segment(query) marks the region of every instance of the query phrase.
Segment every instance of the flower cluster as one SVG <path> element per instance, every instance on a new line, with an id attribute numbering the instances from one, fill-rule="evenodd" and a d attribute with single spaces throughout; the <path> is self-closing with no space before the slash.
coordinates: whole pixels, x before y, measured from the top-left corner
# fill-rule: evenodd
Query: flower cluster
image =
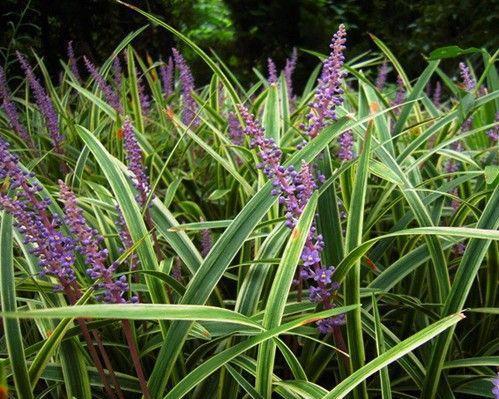
<path id="1" fill-rule="evenodd" d="M 143 114 L 146 115 L 148 114 L 150 109 L 151 103 L 149 96 L 146 91 L 146 89 L 144 85 L 142 77 L 137 76 L 137 86 L 139 98 L 139 100 L 141 108 Z"/>
<path id="2" fill-rule="evenodd" d="M 75 244 L 73 240 L 58 230 L 61 222 L 58 218 L 52 216 L 45 211 L 50 204 L 50 199 L 38 199 L 37 194 L 42 190 L 41 186 L 31 180 L 33 175 L 22 170 L 16 156 L 10 153 L 8 143 L 0 139 L 0 179 L 8 179 L 13 198 L 5 193 L 0 193 L 0 207 L 13 216 L 15 220 L 14 225 L 23 236 L 25 244 L 30 244 L 30 253 L 39 258 L 39 265 L 41 269 L 40 275 L 48 275 L 56 277 L 60 284 L 55 289 L 67 289 L 75 280 L 75 274 L 73 269 Z"/>
<path id="3" fill-rule="evenodd" d="M 0 66 L 0 98 L 1 106 L 5 112 L 10 124 L 11 128 L 18 134 L 19 138 L 29 145 L 34 148 L 32 140 L 27 131 L 20 121 L 16 108 L 14 104 L 11 99 L 11 95 L 7 86 L 4 70 Z"/>
<path id="4" fill-rule="evenodd" d="M 499 399 L 499 371 L 496 376 L 492 381 L 493 386 L 492 390 L 492 394 L 493 394 L 495 399 Z"/>
<path id="5" fill-rule="evenodd" d="M 60 132 L 59 127 L 58 117 L 50 98 L 36 77 L 31 67 L 25 57 L 20 52 L 16 52 L 17 57 L 26 76 L 28 82 L 33 92 L 38 107 L 44 118 L 56 152 L 62 153 L 61 145 L 63 140 L 63 137 Z"/>
<path id="6" fill-rule="evenodd" d="M 406 95 L 405 90 L 404 83 L 402 78 L 399 74 L 397 77 L 397 90 L 395 96 L 395 98 L 392 103 L 392 106 L 396 106 L 400 105 L 404 102 L 405 96 Z M 394 111 L 395 114 L 399 114 L 401 110 L 400 107 L 397 107 Z"/>
<path id="7" fill-rule="evenodd" d="M 493 142 L 497 143 L 499 140 L 499 124 L 496 124 L 494 127 L 487 131 L 487 134 L 491 140 Z M 499 122 L 499 110 L 495 115 L 495 121 L 496 123 Z"/>
<path id="8" fill-rule="evenodd" d="M 104 238 L 94 229 L 89 226 L 84 218 L 82 210 L 78 207 L 76 196 L 65 183 L 59 180 L 60 192 L 60 196 L 64 204 L 65 222 L 73 236 L 76 238 L 76 249 L 85 257 L 85 262 L 88 266 L 87 273 L 92 280 L 98 280 L 97 287 L 105 290 L 101 300 L 108 303 L 127 303 L 122 294 L 128 291 L 128 285 L 125 275 L 114 279 L 114 274 L 117 268 L 118 264 L 114 263 L 107 267 L 105 265 L 108 254 L 107 249 L 100 249 L 100 244 Z M 135 296 L 131 301 L 136 302 Z"/>
<path id="9" fill-rule="evenodd" d="M 228 130 L 229 136 L 233 144 L 239 146 L 243 144 L 244 138 L 244 133 L 240 123 L 235 113 L 233 112 L 229 112 L 228 117 Z"/>
<path id="10" fill-rule="evenodd" d="M 201 256 L 206 257 L 210 251 L 213 245 L 213 241 L 211 233 L 209 229 L 205 229 L 201 231 Z"/>
<path id="11" fill-rule="evenodd" d="M 137 201 L 141 206 L 145 205 L 148 196 L 150 192 L 150 187 L 146 171 L 142 163 L 142 152 L 138 142 L 131 122 L 129 117 L 126 117 L 122 128 L 123 138 L 123 142 L 126 153 L 126 158 L 129 170 L 132 172 L 134 185 L 138 193 Z"/>
<path id="12" fill-rule="evenodd" d="M 69 41 L 67 45 L 67 52 L 69 63 L 69 65 L 71 72 L 75 78 L 78 82 L 81 82 L 81 77 L 79 73 L 77 62 L 72 44 L 72 41 Z"/>
<path id="13" fill-rule="evenodd" d="M 84 62 L 88 71 L 96 83 L 99 88 L 103 93 L 106 100 L 110 106 L 116 110 L 119 114 L 123 114 L 123 109 L 122 105 L 120 101 L 119 94 L 109 85 L 93 63 L 86 57 L 84 55 Z"/>
<path id="14" fill-rule="evenodd" d="M 470 72 L 469 68 L 462 62 L 460 63 L 459 64 L 460 74 L 466 91 L 471 91 L 475 88 L 476 84 L 476 83 Z"/>
<path id="15" fill-rule="evenodd" d="M 386 63 L 386 59 L 382 64 L 378 70 L 378 75 L 376 79 L 375 84 L 376 88 L 381 91 L 384 87 L 386 82 L 388 73 L 389 71 L 387 61 Z"/>
<path id="16" fill-rule="evenodd" d="M 438 107 L 441 105 L 441 95 L 442 89 L 440 81 L 437 81 L 435 84 L 435 88 L 433 94 L 432 101 L 435 106 Z"/>
<path id="17" fill-rule="evenodd" d="M 352 132 L 349 130 L 340 135 L 338 139 L 339 149 L 338 154 L 338 158 L 342 161 L 348 161 L 354 159 L 355 155 L 354 150 L 353 152 L 354 138 Z"/>
<path id="18" fill-rule="evenodd" d="M 122 83 L 123 75 L 121 63 L 119 55 L 118 55 L 114 58 L 112 67 L 113 71 L 113 75 L 114 83 L 116 90 L 120 91 Z"/>
<path id="19" fill-rule="evenodd" d="M 271 180 L 273 188 L 271 194 L 278 197 L 279 204 L 285 208 L 286 227 L 294 228 L 305 206 L 317 187 L 311 166 L 303 162 L 300 169 L 296 170 L 293 166 L 286 167 L 282 165 L 282 152 L 271 138 L 266 138 L 263 128 L 248 111 L 242 104 L 239 108 L 246 125 L 244 132 L 250 137 L 250 146 L 257 150 L 261 162 L 256 166 Z M 301 255 L 302 264 L 299 271 L 297 283 L 299 284 L 304 280 L 310 280 L 309 296 L 310 300 L 317 303 L 322 303 L 323 308 L 329 308 L 333 306 L 331 300 L 334 291 L 338 289 L 338 284 L 332 281 L 333 267 L 322 267 L 320 255 L 324 247 L 323 238 L 317 231 L 314 224 L 308 233 L 306 242 Z M 317 323 L 320 333 L 326 333 L 330 332 L 335 323 L 341 323 L 340 319 L 326 319 Z M 319 174 L 318 180 L 323 181 L 324 177 Z"/>
<path id="20" fill-rule="evenodd" d="M 294 47 L 290 58 L 287 59 L 286 62 L 284 70 L 284 77 L 286 84 L 287 88 L 288 96 L 290 99 L 294 99 L 293 92 L 292 76 L 296 67 L 297 61 L 298 56 L 296 47 L 295 49 Z"/>
<path id="21" fill-rule="evenodd" d="M 198 111 L 198 106 L 193 96 L 193 93 L 195 89 L 194 80 L 190 69 L 183 57 L 177 49 L 173 48 L 172 51 L 175 63 L 175 65 L 179 72 L 179 77 L 182 90 L 182 98 L 183 106 L 182 121 L 185 125 L 195 127 L 199 126 L 200 121 L 196 114 Z"/>
<path id="22" fill-rule="evenodd" d="M 310 105 L 310 111 L 307 115 L 308 122 L 307 126 L 302 126 L 308 136 L 312 138 L 316 137 L 326 124 L 327 119 L 336 120 L 337 116 L 335 111 L 336 107 L 343 103 L 341 84 L 342 79 L 346 76 L 341 69 L 344 62 L 344 55 L 346 30 L 343 24 L 341 24 L 330 45 L 331 52 L 328 58 L 324 61 L 323 68 L 318 84 L 313 102 Z"/>
<path id="23" fill-rule="evenodd" d="M 277 71 L 276 66 L 273 60 L 269 57 L 267 60 L 268 70 L 268 83 L 271 84 L 276 84 L 278 79 L 277 75 Z"/>
<path id="24" fill-rule="evenodd" d="M 173 81 L 174 65 L 172 57 L 169 57 L 167 64 L 162 63 L 160 67 L 160 72 L 165 98 L 168 98 L 173 92 Z"/>

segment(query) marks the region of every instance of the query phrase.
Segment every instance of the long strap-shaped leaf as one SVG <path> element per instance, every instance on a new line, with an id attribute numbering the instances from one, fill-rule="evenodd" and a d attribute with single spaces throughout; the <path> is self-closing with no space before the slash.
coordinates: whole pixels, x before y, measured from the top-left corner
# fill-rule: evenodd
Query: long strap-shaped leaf
<path id="1" fill-rule="evenodd" d="M 466 300 L 491 241 L 487 240 L 471 239 L 468 243 L 455 277 L 449 294 L 446 300 L 443 311 L 443 315 L 459 312 L 463 309 Z M 425 384 L 423 390 L 422 398 L 429 399 L 435 397 L 438 388 L 443 365 L 450 345 L 454 328 L 453 328 L 437 339 L 433 347 L 432 355 L 427 370 Z M 477 228 L 498 230 L 499 226 L 499 187 L 496 187 L 481 216 L 477 224 Z"/>
<path id="2" fill-rule="evenodd" d="M 429 326 L 398 344 L 373 360 L 358 370 L 341 382 L 332 390 L 327 394 L 322 399 L 340 399 L 345 397 L 357 386 L 364 381 L 370 376 L 431 339 L 458 322 L 465 317 L 461 314 L 456 314 L 447 317 Z"/>
<path id="3" fill-rule="evenodd" d="M 198 384 L 222 366 L 251 348 L 265 341 L 302 325 L 310 323 L 314 321 L 348 312 L 358 307 L 358 305 L 335 308 L 313 314 L 306 315 L 262 333 L 250 338 L 215 355 L 210 358 L 191 372 L 168 392 L 164 399 L 180 399 Z"/>
<path id="4" fill-rule="evenodd" d="M 13 258 L 12 217 L 3 211 L 0 215 L 1 219 L 0 226 L 0 298 L 3 311 L 16 311 L 16 296 L 14 275 Z M 11 361 L 11 365 L 13 373 L 17 396 L 19 399 L 29 399 L 33 398 L 30 380 L 29 381 L 28 369 L 25 360 L 24 348 L 19 320 L 3 319 L 8 354 Z M 0 386 L 1 389 L 6 391 L 7 387 Z"/>
<path id="5" fill-rule="evenodd" d="M 358 164 L 349 211 L 349 215 L 347 227 L 345 245 L 347 253 L 360 244 L 362 240 L 365 198 L 367 191 L 367 183 L 371 145 L 372 133 L 372 123 L 370 122 L 367 129 L 361 155 Z M 348 346 L 350 357 L 350 365 L 353 372 L 363 366 L 365 358 L 360 307 L 347 316 L 347 328 Z M 360 303 L 360 258 L 355 263 L 346 276 L 344 287 L 344 297 L 346 305 Z M 356 393 L 354 397 L 367 397 L 367 392 L 364 384 Z"/>
<path id="6" fill-rule="evenodd" d="M 278 268 L 268 297 L 263 320 L 263 328 L 270 329 L 279 326 L 281 322 L 290 287 L 299 261 L 302 250 L 307 238 L 314 217 L 315 211 L 317 205 L 318 193 L 315 192 L 306 206 L 296 226 L 293 230 L 290 238 L 286 246 Z M 256 388 L 259 393 L 265 397 L 271 397 L 272 393 L 272 376 L 274 365 L 276 345 L 273 341 L 269 340 L 264 342 L 259 349 L 257 361 Z"/>

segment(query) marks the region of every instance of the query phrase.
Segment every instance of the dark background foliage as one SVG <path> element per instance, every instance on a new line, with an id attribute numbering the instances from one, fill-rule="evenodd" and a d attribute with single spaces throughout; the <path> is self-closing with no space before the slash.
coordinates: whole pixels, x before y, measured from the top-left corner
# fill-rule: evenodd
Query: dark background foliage
<path id="1" fill-rule="evenodd" d="M 438 0 L 376 0 L 368 1 L 346 0 L 341 1 L 327 0 L 128 0 L 133 4 L 158 16 L 193 39 L 204 49 L 213 49 L 244 81 L 253 79 L 252 67 L 263 68 L 269 55 L 276 60 L 278 68 L 282 67 L 293 46 L 325 52 L 331 36 L 342 21 L 348 28 L 348 58 L 368 50 L 376 50 L 367 33 L 373 33 L 385 41 L 405 66 L 410 75 L 418 73 L 424 64 L 422 54 L 428 54 L 431 50 L 445 45 L 456 44 L 462 47 L 477 46 L 496 50 L 498 42 L 497 0 Z M 112 0 L 1 0 L 0 5 L 0 24 L 2 31 L 0 38 L 1 54 L 0 63 L 15 70 L 13 48 L 28 52 L 32 49 L 44 57 L 50 71 L 55 77 L 60 70 L 59 59 L 66 58 L 67 40 L 73 40 L 77 55 L 85 54 L 98 63 L 105 59 L 125 35 L 147 23 L 143 17 Z M 168 56 L 171 46 L 179 45 L 191 63 L 198 82 L 204 82 L 206 67 L 189 50 L 178 44 L 170 34 L 161 28 L 149 27 L 133 45 L 143 56 L 147 52 L 155 59 Z M 317 61 L 314 57 L 301 53 L 300 65 L 297 71 L 297 80 L 303 80 Z"/>

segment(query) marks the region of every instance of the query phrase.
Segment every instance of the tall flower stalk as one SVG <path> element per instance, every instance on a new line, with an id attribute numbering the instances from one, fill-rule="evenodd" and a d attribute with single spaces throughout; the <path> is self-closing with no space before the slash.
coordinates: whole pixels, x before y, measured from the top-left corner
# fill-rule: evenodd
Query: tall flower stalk
<path id="1" fill-rule="evenodd" d="M 324 61 L 321 76 L 319 80 L 314 99 L 309 105 L 311 110 L 307 115 L 307 124 L 302 126 L 306 134 L 311 138 L 316 137 L 325 126 L 328 120 L 337 120 L 336 108 L 343 103 L 341 83 L 346 74 L 341 70 L 345 59 L 343 53 L 345 49 L 346 37 L 345 25 L 341 24 L 337 32 L 333 37 L 330 47 L 331 51 L 329 57 Z"/>
<path id="2" fill-rule="evenodd" d="M 0 180 L 9 179 L 11 195 L 0 193 L 0 208 L 11 214 L 15 219 L 14 225 L 24 238 L 24 244 L 29 246 L 31 255 L 37 257 L 41 276 L 47 275 L 53 277 L 58 281 L 53 290 L 63 292 L 73 306 L 81 296 L 80 289 L 76 281 L 76 275 L 74 269 L 76 243 L 72 238 L 62 233 L 59 228 L 62 222 L 59 218 L 51 215 L 47 210 L 51 202 L 48 198 L 40 199 L 38 195 L 42 190 L 41 186 L 32 179 L 33 175 L 22 170 L 16 156 L 10 153 L 8 144 L 0 138 Z M 83 319 L 77 319 L 92 359 L 97 369 L 109 398 L 115 398 L 115 394 L 110 386 L 101 361 L 94 346 L 88 327 Z M 110 375 L 117 390 L 120 390 L 111 367 L 108 367 Z M 103 347 L 98 345 L 103 359 L 108 358 Z M 95 332 L 94 337 L 98 344 L 100 339 Z M 121 393 L 118 398 L 124 398 Z"/>
<path id="3" fill-rule="evenodd" d="M 108 268 L 105 264 L 108 254 L 107 249 L 100 249 L 100 243 L 104 240 L 97 231 L 89 226 L 84 218 L 82 210 L 78 207 L 76 196 L 62 180 L 59 181 L 61 199 L 64 203 L 65 220 L 71 232 L 76 239 L 78 251 L 82 254 L 88 267 L 87 273 L 93 280 L 97 281 L 97 287 L 105 290 L 102 299 L 106 303 L 119 304 L 128 302 L 123 298 L 123 294 L 128 291 L 128 284 L 124 275 L 118 278 L 114 277 L 118 264 L 113 262 Z M 150 394 L 148 389 L 146 380 L 132 333 L 131 326 L 128 320 L 122 320 L 123 331 L 129 347 L 131 355 L 141 387 L 142 393 L 146 399 L 150 398 Z M 136 302 L 139 298 L 131 297 L 130 302 Z"/>
<path id="4" fill-rule="evenodd" d="M 168 57 L 167 63 L 162 63 L 160 67 L 160 74 L 162 82 L 164 96 L 166 98 L 170 97 L 173 93 L 173 86 L 174 68 L 173 57 Z"/>
<path id="5" fill-rule="evenodd" d="M 268 74 L 268 83 L 271 84 L 276 84 L 278 79 L 277 75 L 277 71 L 276 66 L 273 60 L 269 57 L 267 60 Z"/>
<path id="6" fill-rule="evenodd" d="M 176 67 L 179 72 L 179 76 L 182 92 L 182 102 L 183 106 L 182 117 L 182 121 L 186 126 L 190 126 L 196 128 L 200 122 L 197 116 L 198 106 L 193 96 L 193 93 L 195 89 L 194 79 L 192 75 L 191 71 L 184 58 L 177 49 L 173 48 L 172 51 Z"/>
<path id="7" fill-rule="evenodd" d="M 0 66 L 0 99 L 1 105 L 8 119 L 9 123 L 11 127 L 17 134 L 21 140 L 25 143 L 31 148 L 36 148 L 31 137 L 21 122 L 17 111 L 16 107 L 12 101 L 10 92 L 8 88 L 4 71 Z"/>
<path id="8" fill-rule="evenodd" d="M 68 54 L 69 65 L 71 72 L 77 81 L 80 82 L 82 81 L 79 72 L 76 58 L 74 52 L 72 41 L 69 41 L 67 45 L 67 56 Z"/>
<path id="9" fill-rule="evenodd" d="M 59 126 L 58 116 L 55 110 L 52 102 L 50 98 L 35 75 L 32 68 L 24 56 L 20 52 L 16 52 L 18 60 L 19 61 L 24 72 L 28 83 L 32 90 L 38 107 L 45 120 L 47 128 L 53 144 L 56 153 L 63 155 L 62 143 L 63 141 L 63 135 L 60 133 Z M 65 165 L 63 162 L 61 165 Z"/>
<path id="10" fill-rule="evenodd" d="M 239 109 L 246 126 L 244 131 L 250 138 L 250 147 L 257 150 L 258 156 L 261 162 L 256 166 L 272 181 L 273 189 L 271 194 L 278 197 L 278 202 L 284 208 L 286 220 L 285 224 L 288 228 L 293 229 L 313 193 L 318 187 L 311 165 L 303 163 L 298 171 L 293 166 L 283 167 L 282 162 L 282 152 L 273 139 L 267 138 L 261 125 L 249 112 L 244 106 L 240 105 Z M 312 302 L 319 303 L 326 309 L 333 307 L 332 299 L 334 292 L 339 288 L 338 284 L 331 279 L 335 269 L 331 266 L 322 266 L 320 256 L 324 246 L 323 236 L 318 233 L 314 222 L 310 230 L 301 255 L 301 262 L 296 283 L 301 287 L 302 281 L 310 281 L 309 298 Z M 331 332 L 334 327 L 343 322 L 343 317 L 322 319 L 317 322 L 318 330 L 325 334 Z M 323 177 L 319 173 L 318 180 L 323 182 Z"/>

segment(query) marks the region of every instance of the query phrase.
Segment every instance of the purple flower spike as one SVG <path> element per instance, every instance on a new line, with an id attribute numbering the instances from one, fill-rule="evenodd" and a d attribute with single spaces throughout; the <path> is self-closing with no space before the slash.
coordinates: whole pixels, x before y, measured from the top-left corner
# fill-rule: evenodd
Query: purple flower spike
<path id="1" fill-rule="evenodd" d="M 88 266 L 87 273 L 92 280 L 100 280 L 97 286 L 104 289 L 103 301 L 109 303 L 127 303 L 122 294 L 128 291 L 128 286 L 125 275 L 115 279 L 113 275 L 117 268 L 117 264 L 112 264 L 108 269 L 105 265 L 108 254 L 107 249 L 100 249 L 99 247 L 103 239 L 96 230 L 88 226 L 82 211 L 78 206 L 76 196 L 65 183 L 59 180 L 60 192 L 60 197 L 64 203 L 65 221 L 68 226 L 70 231 L 76 239 L 77 244 L 76 248 L 85 258 L 85 262 Z"/>
<path id="2" fill-rule="evenodd" d="M 11 99 L 11 95 L 7 86 L 4 70 L 0 66 L 0 98 L 1 106 L 4 110 L 7 117 L 10 125 L 13 130 L 18 134 L 19 138 L 32 148 L 34 148 L 33 142 L 27 131 L 20 121 L 19 118 L 16 107 L 15 106 Z"/>
<path id="3" fill-rule="evenodd" d="M 37 105 L 45 120 L 52 142 L 57 153 L 61 154 L 62 150 L 61 145 L 62 145 L 63 137 L 60 132 L 59 127 L 58 117 L 50 98 L 36 77 L 31 67 L 24 56 L 20 52 L 16 52 L 17 57 L 26 76 L 28 82 L 34 94 Z"/>
<path id="4" fill-rule="evenodd" d="M 294 98 L 293 93 L 293 89 L 292 76 L 296 67 L 298 55 L 297 54 L 297 49 L 295 48 L 294 47 L 290 58 L 287 59 L 286 62 L 284 70 L 284 75 L 285 81 L 287 86 L 288 96 L 290 99 Z"/>
<path id="5" fill-rule="evenodd" d="M 487 135 L 488 135 L 492 142 L 497 143 L 499 140 L 499 124 L 497 125 L 494 126 L 494 127 L 487 131 Z M 495 115 L 495 121 L 496 123 L 499 122 L 499 110 Z"/>
<path id="6" fill-rule="evenodd" d="M 471 75 L 469 68 L 462 62 L 460 63 L 459 64 L 460 74 L 466 91 L 471 91 L 475 88 L 476 84 L 475 80 L 474 79 Z"/>
<path id="7" fill-rule="evenodd" d="M 496 376 L 492 381 L 493 386 L 492 390 L 492 394 L 493 394 L 495 399 L 499 399 L 499 371 Z"/>
<path id="8" fill-rule="evenodd" d="M 401 105 L 404 101 L 406 93 L 405 94 L 405 90 L 404 83 L 402 78 L 399 74 L 397 77 L 397 89 L 394 101 L 392 102 L 392 106 L 397 106 Z M 398 107 L 394 109 L 394 113 L 397 114 L 401 111 L 400 107 Z"/>
<path id="9" fill-rule="evenodd" d="M 106 100 L 112 108 L 114 108 L 119 114 L 123 114 L 123 109 L 120 100 L 119 95 L 114 91 L 112 87 L 108 84 L 92 62 L 88 58 L 84 56 L 84 62 L 88 71 L 97 84 L 99 88 L 103 93 Z"/>
<path id="10" fill-rule="evenodd" d="M 167 98 L 172 95 L 173 91 L 173 81 L 174 65 L 172 57 L 169 57 L 166 65 L 163 63 L 160 67 L 160 73 L 162 81 L 165 98 Z"/>
<path id="11" fill-rule="evenodd" d="M 334 109 L 343 103 L 341 84 L 342 79 L 346 76 L 341 69 L 344 62 L 345 39 L 346 33 L 345 26 L 341 24 L 330 45 L 331 52 L 328 58 L 324 61 L 322 73 L 318 83 L 313 102 L 310 105 L 310 111 L 307 116 L 308 122 L 308 126 L 302 126 L 308 136 L 312 138 L 316 137 L 326 124 L 327 119 L 335 120 L 338 118 Z"/>
<path id="12" fill-rule="evenodd" d="M 441 104 L 441 93 L 442 89 L 440 81 L 438 81 L 435 83 L 435 87 L 432 100 L 434 105 L 438 108 Z"/>
<path id="13" fill-rule="evenodd" d="M 378 76 L 377 76 L 375 84 L 377 89 L 381 91 L 384 87 L 387 79 L 388 71 L 388 64 L 386 60 L 385 60 L 380 67 L 378 71 Z"/>
<path id="14" fill-rule="evenodd" d="M 79 73 L 77 62 L 74 52 L 72 44 L 72 41 L 69 41 L 67 47 L 67 53 L 69 61 L 69 65 L 72 73 L 75 78 L 78 82 L 81 82 L 81 77 Z"/>
<path id="15" fill-rule="evenodd" d="M 268 83 L 271 84 L 276 84 L 278 79 L 277 74 L 276 66 L 273 60 L 269 57 L 267 60 L 268 68 Z"/>
<path id="16" fill-rule="evenodd" d="M 182 90 L 182 97 L 183 107 L 182 120 L 185 125 L 195 128 L 199 125 L 200 121 L 196 115 L 198 111 L 198 106 L 192 94 L 195 90 L 194 79 L 190 69 L 183 57 L 177 49 L 173 48 L 172 51 L 176 67 L 179 71 Z"/>
<path id="17" fill-rule="evenodd" d="M 228 130 L 229 136 L 233 144 L 236 145 L 240 146 L 243 144 L 244 140 L 244 133 L 240 123 L 237 117 L 234 112 L 229 112 L 228 117 Z"/>
<path id="18" fill-rule="evenodd" d="M 201 256 L 206 257 L 210 251 L 213 245 L 213 242 L 211 233 L 209 229 L 205 229 L 201 231 Z"/>
<path id="19" fill-rule="evenodd" d="M 150 104 L 150 99 L 146 91 L 142 78 L 138 77 L 137 78 L 137 85 L 139 97 L 139 100 L 141 108 L 143 114 L 146 115 L 149 113 L 151 102 Z"/>
<path id="20" fill-rule="evenodd" d="M 140 205 L 144 206 L 147 200 L 147 198 L 150 192 L 150 188 L 146 172 L 142 162 L 142 152 L 137 140 L 135 134 L 130 118 L 126 117 L 122 129 L 124 142 L 124 146 L 126 153 L 126 158 L 129 170 L 133 173 L 133 182 L 138 192 L 137 200 Z"/>
<path id="21" fill-rule="evenodd" d="M 49 275 L 57 278 L 60 284 L 57 288 L 68 288 L 75 280 L 75 274 L 72 267 L 74 262 L 74 241 L 57 230 L 60 224 L 60 220 L 46 212 L 46 208 L 51 204 L 49 199 L 38 199 L 37 195 L 43 188 L 31 180 L 32 174 L 23 171 L 18 162 L 18 158 L 10 153 L 8 143 L 0 139 L 0 179 L 9 179 L 11 191 L 15 195 L 15 199 L 10 197 L 5 193 L 0 193 L 0 208 L 11 214 L 15 220 L 14 227 L 23 235 L 25 244 L 30 244 L 30 253 L 38 258 L 42 276 Z"/>
<path id="22" fill-rule="evenodd" d="M 113 77 L 115 86 L 118 91 L 121 89 L 122 82 L 123 76 L 122 68 L 119 55 L 118 55 L 114 58 L 113 63 Z"/>
<path id="23" fill-rule="evenodd" d="M 348 161 L 354 159 L 355 155 L 353 151 L 354 139 L 351 131 L 346 131 L 339 136 L 338 141 L 340 148 L 338 152 L 338 158 L 343 161 Z"/>
<path id="24" fill-rule="evenodd" d="M 261 162 L 258 166 L 272 182 L 273 188 L 271 194 L 278 197 L 278 203 L 284 207 L 286 220 L 285 225 L 290 228 L 294 228 L 307 203 L 317 188 L 317 184 L 314 178 L 311 166 L 303 162 L 299 171 L 292 166 L 285 167 L 281 164 L 282 152 L 272 139 L 265 137 L 265 133 L 262 127 L 248 111 L 244 106 L 240 105 L 239 109 L 242 117 L 246 124 L 245 133 L 251 137 L 250 146 L 258 150 L 258 156 Z M 314 223 L 308 234 L 301 256 L 302 265 L 299 270 L 295 284 L 301 284 L 304 279 L 312 280 L 309 289 L 309 297 L 311 301 L 321 303 L 324 308 L 332 308 L 331 297 L 340 286 L 332 280 L 334 268 L 322 267 L 320 255 L 324 248 L 323 237 L 317 231 Z M 339 322 L 340 318 L 333 318 L 318 325 L 320 332 L 327 333 Z M 323 177 L 319 175 L 318 180 L 322 181 Z"/>

